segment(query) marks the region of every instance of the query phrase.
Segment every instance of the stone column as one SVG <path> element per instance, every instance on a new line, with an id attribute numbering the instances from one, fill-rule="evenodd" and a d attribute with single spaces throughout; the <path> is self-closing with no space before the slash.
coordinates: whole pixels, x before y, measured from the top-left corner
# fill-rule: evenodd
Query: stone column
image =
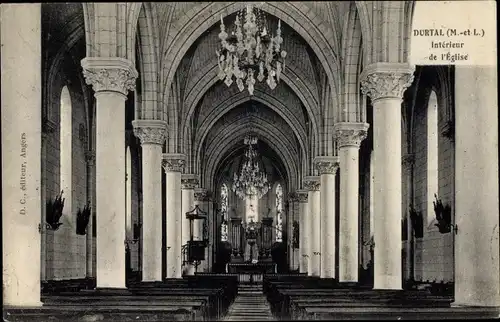
<path id="1" fill-rule="evenodd" d="M 298 220 L 298 215 L 295 211 L 295 205 L 297 202 L 297 198 L 296 193 L 288 193 L 288 213 L 286 217 L 286 221 L 288 234 L 287 236 L 288 240 L 289 264 L 289 269 L 293 271 L 298 269 L 299 265 L 297 256 L 296 251 L 293 246 L 294 232 L 293 225 L 294 221 Z"/>
<path id="2" fill-rule="evenodd" d="M 95 152 L 91 150 L 87 150 L 85 153 L 85 156 L 87 164 L 87 182 L 86 191 L 88 204 L 91 210 L 89 221 L 87 226 L 86 239 L 86 277 L 89 278 L 94 276 L 93 267 L 93 238 L 92 234 L 93 228 L 93 217 L 92 215 L 94 207 L 93 191 L 94 183 L 94 179 L 93 174 L 95 162 Z"/>
<path id="3" fill-rule="evenodd" d="M 320 174 L 320 211 L 321 243 L 320 247 L 321 257 L 321 265 L 320 278 L 335 278 L 335 249 L 336 245 L 335 240 L 336 236 L 335 213 L 335 182 L 336 174 L 339 164 L 339 158 L 332 156 L 321 156 L 314 159 L 316 168 Z"/>
<path id="4" fill-rule="evenodd" d="M 374 289 L 402 289 L 401 240 L 402 193 L 401 172 L 401 104 L 404 90 L 413 82 L 413 70 L 408 64 L 388 63 L 376 63 L 366 67 L 360 78 L 362 93 L 370 96 L 373 106 L 373 116 L 374 128 L 373 132 L 374 152 L 374 232 Z"/>
<path id="5" fill-rule="evenodd" d="M 218 240 L 217 239 L 218 233 L 216 233 L 216 229 L 218 229 L 217 220 L 217 215 L 213 208 L 213 197 L 211 191 L 207 191 L 206 204 L 206 210 L 208 214 L 209 218 L 208 226 L 209 232 L 208 254 L 207 261 L 207 271 L 210 272 L 214 261 L 214 253 L 216 252 L 217 244 Z"/>
<path id="6" fill-rule="evenodd" d="M 2 61 L 1 88 L 2 97 L 1 101 L 2 165 L 2 234 L 3 248 L 2 253 L 3 263 L 3 306 L 41 306 L 40 295 L 40 271 L 41 237 L 39 232 L 41 216 L 41 126 L 42 122 L 41 115 L 42 108 L 41 99 L 41 4 L 24 5 L 12 4 L 3 4 L 0 8 L 1 36 L 2 41 L 1 52 Z"/>
<path id="7" fill-rule="evenodd" d="M 413 205 L 413 168 L 415 159 L 413 154 L 414 153 L 403 155 L 402 163 L 404 171 L 406 178 L 407 188 L 407 197 L 405 201 L 404 200 L 403 216 L 406 216 L 407 222 L 407 228 L 406 261 L 405 265 L 408 269 L 408 278 L 410 281 L 414 281 L 414 237 L 412 224 L 410 216 L 409 208 L 412 203 Z"/>
<path id="8" fill-rule="evenodd" d="M 197 220 L 192 221 L 193 227 L 191 228 L 191 221 L 186 218 L 186 213 L 194 209 L 194 189 L 198 186 L 199 182 L 198 177 L 194 174 L 181 174 L 182 204 L 182 208 L 181 212 L 182 216 L 182 243 L 183 247 L 187 247 L 188 243 L 191 237 L 190 234 L 190 229 L 194 229 L 193 230 L 193 240 L 194 240 L 196 226 L 195 225 Z M 189 275 L 193 275 L 195 271 L 195 268 L 193 264 L 187 264 L 184 268 L 185 274 Z M 185 255 L 187 256 L 187 248 Z"/>
<path id="9" fill-rule="evenodd" d="M 498 165 L 498 100 L 496 95 L 497 81 L 497 73 L 496 66 L 456 66 L 455 71 L 455 212 L 456 233 L 455 238 L 455 305 L 488 306 L 500 306 L 499 245 L 499 188 Z"/>
<path id="10" fill-rule="evenodd" d="M 339 248 L 339 282 L 358 282 L 359 258 L 359 152 L 359 148 L 362 140 L 366 139 L 369 124 L 363 123 L 346 123 L 337 123 L 335 126 L 335 132 L 339 154 L 339 158 L 341 170 L 340 183 L 340 193 Z"/>
<path id="11" fill-rule="evenodd" d="M 297 196 L 299 204 L 299 259 L 299 273 L 307 273 L 308 271 L 309 247 L 308 243 L 310 239 L 310 217 L 308 214 L 308 192 L 305 190 L 297 190 Z"/>
<path id="12" fill-rule="evenodd" d="M 142 281 L 162 281 L 162 186 L 161 172 L 162 162 L 162 150 L 167 134 L 167 122 L 159 120 L 134 120 L 132 124 L 134 128 L 134 133 L 140 140 L 142 148 L 142 186 L 143 197 L 142 228 L 144 232 L 142 242 Z"/>
<path id="13" fill-rule="evenodd" d="M 208 223 L 209 217 L 208 219 L 209 212 L 208 214 L 207 197 L 207 190 L 203 188 L 195 188 L 194 193 L 194 206 L 198 205 L 200 209 L 206 212 L 207 228 L 208 230 Z M 203 240 L 203 223 L 200 221 L 195 221 L 195 240 Z M 201 261 L 199 269 L 206 273 L 208 269 L 208 243 L 205 249 L 205 260 Z"/>
<path id="14" fill-rule="evenodd" d="M 96 266 L 96 279 L 98 288 L 125 288 L 126 275 L 125 248 L 125 163 L 125 102 L 128 92 L 135 90 L 137 74 L 132 62 L 123 58 L 113 57 L 86 57 L 81 62 L 86 83 L 92 85 L 95 92 L 96 104 L 96 214 L 97 235 L 96 242 L 97 247 Z"/>
<path id="15" fill-rule="evenodd" d="M 321 242 L 324 236 L 321 236 L 321 212 L 320 201 L 321 203 L 320 194 L 320 180 L 319 176 L 308 176 L 304 178 L 304 186 L 308 191 L 308 203 L 310 223 L 310 233 L 308 269 L 308 275 L 320 277 L 321 263 Z"/>
<path id="16" fill-rule="evenodd" d="M 41 223 L 40 227 L 41 233 L 41 252 L 40 256 L 41 264 L 41 281 L 47 281 L 47 232 L 46 213 L 47 191 L 47 146 L 50 136 L 56 129 L 56 124 L 46 119 L 42 122 L 41 145 L 41 216 Z"/>
<path id="17" fill-rule="evenodd" d="M 166 261 L 166 278 L 182 278 L 182 255 L 181 251 L 182 241 L 182 217 L 183 219 L 181 204 L 181 173 L 185 163 L 185 154 L 163 154 L 163 167 L 166 173 Z"/>

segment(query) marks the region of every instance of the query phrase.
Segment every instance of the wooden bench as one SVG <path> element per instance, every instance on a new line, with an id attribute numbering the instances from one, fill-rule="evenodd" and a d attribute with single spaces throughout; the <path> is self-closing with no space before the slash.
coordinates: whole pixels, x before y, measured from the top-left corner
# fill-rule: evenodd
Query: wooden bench
<path id="1" fill-rule="evenodd" d="M 60 307 L 46 307 L 26 309 L 8 308 L 4 308 L 4 318 L 9 321 L 48 321 L 52 320 L 73 321 L 91 321 L 95 320 L 114 321 L 124 321 L 128 320 L 145 321 L 147 320 L 152 321 L 200 321 L 199 317 L 187 307 L 181 305 L 174 307 L 137 306 L 123 305 L 118 306 L 88 307 L 83 306 L 70 308 L 64 306 Z"/>
<path id="2" fill-rule="evenodd" d="M 435 308 L 449 308 L 451 301 L 441 299 L 438 301 L 435 300 L 431 301 L 410 301 L 399 303 L 391 303 L 384 300 L 384 299 L 368 301 L 361 301 L 357 300 L 355 301 L 343 299 L 333 299 L 325 298 L 320 301 L 313 301 L 301 298 L 300 300 L 291 300 L 291 304 L 289 312 L 286 316 L 293 320 L 300 320 L 307 317 L 307 309 L 316 308 L 386 308 L 384 309 L 393 308 L 399 310 L 407 308 L 424 308 L 428 309 Z"/>
<path id="3" fill-rule="evenodd" d="M 348 288 L 344 287 L 336 288 L 331 287 L 336 285 L 330 281 L 321 282 L 313 279 L 304 279 L 300 282 L 294 281 L 267 281 L 267 294 L 273 315 L 287 319 L 295 319 L 303 317 L 306 308 L 343 307 L 405 308 L 412 307 L 449 307 L 452 301 L 451 297 L 436 296 L 432 295 L 428 292 L 418 291 L 386 290 L 374 290 L 363 288 Z"/>
<path id="4" fill-rule="evenodd" d="M 155 282 L 139 282 L 129 281 L 127 289 L 95 289 L 81 288 L 83 281 L 65 281 L 61 283 L 49 284 L 53 286 L 47 289 L 51 294 L 43 294 L 41 298 L 44 304 L 43 308 L 35 308 L 23 310 L 14 308 L 10 312 L 11 320 L 21 319 L 34 320 L 61 319 L 65 320 L 88 318 L 93 314 L 97 314 L 111 320 L 136 320 L 136 316 L 144 320 L 214 320 L 218 320 L 226 313 L 229 306 L 237 295 L 238 285 L 236 276 L 211 274 L 198 276 L 188 276 L 182 279 L 173 279 Z"/>
<path id="5" fill-rule="evenodd" d="M 142 305 L 148 305 L 148 302 L 156 301 L 161 302 L 169 301 L 176 304 L 180 301 L 187 301 L 192 300 L 199 301 L 203 301 L 200 308 L 195 309 L 196 312 L 200 312 L 207 318 L 217 318 L 221 316 L 225 313 L 224 309 L 228 307 L 224 304 L 223 288 L 218 288 L 210 289 L 192 288 L 175 286 L 171 284 L 163 287 L 156 286 L 156 287 L 143 286 L 125 290 L 101 289 L 91 291 L 69 292 L 62 292 L 55 295 L 43 296 L 42 301 L 49 305 L 68 305 L 64 303 L 74 303 L 79 301 L 91 305 L 103 305 L 114 304 L 118 302 L 125 305 L 131 301 L 145 303 Z"/>
<path id="6" fill-rule="evenodd" d="M 498 308 L 451 307 L 447 308 L 356 308 L 343 308 L 339 307 L 333 308 L 322 308 L 317 307 L 313 308 L 306 308 L 304 315 L 299 318 L 302 320 L 340 320 L 355 319 L 374 320 L 389 319 L 393 320 L 404 319 L 413 319 L 417 320 L 430 319 L 485 319 L 498 318 Z"/>

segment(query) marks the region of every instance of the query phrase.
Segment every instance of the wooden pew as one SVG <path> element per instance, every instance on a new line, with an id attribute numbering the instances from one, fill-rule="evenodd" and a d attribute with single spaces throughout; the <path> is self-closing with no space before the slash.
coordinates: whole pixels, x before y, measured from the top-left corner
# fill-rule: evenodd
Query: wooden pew
<path id="1" fill-rule="evenodd" d="M 74 316 L 80 319 L 84 313 L 95 312 L 113 320 L 118 317 L 128 321 L 132 315 L 143 316 L 145 320 L 155 316 L 162 316 L 162 320 L 207 320 L 220 319 L 225 313 L 237 294 L 237 276 L 216 276 L 212 275 L 190 276 L 180 279 L 174 279 L 157 282 L 137 282 L 129 281 L 127 289 L 100 289 L 90 290 L 77 287 L 52 287 L 52 295 L 42 295 L 43 307 L 25 311 L 13 310 L 10 315 L 16 318 L 23 316 L 29 320 L 30 316 L 37 320 L 41 319 L 58 318 L 67 320 Z"/>
<path id="2" fill-rule="evenodd" d="M 46 304 L 54 305 L 58 305 L 62 302 L 66 302 L 73 303 L 79 301 L 93 303 L 90 305 L 105 305 L 109 302 L 116 301 L 126 305 L 129 301 L 144 302 L 144 306 L 148 305 L 149 301 L 167 300 L 174 304 L 179 302 L 182 298 L 183 301 L 196 300 L 203 301 L 203 307 L 196 310 L 203 312 L 207 318 L 217 317 L 223 314 L 223 306 L 221 293 L 221 289 L 206 289 L 179 287 L 151 288 L 144 287 L 140 288 L 125 290 L 98 290 L 81 292 L 63 292 L 56 295 L 42 297 L 42 301 L 49 302 Z"/>
<path id="3" fill-rule="evenodd" d="M 451 299 L 441 299 L 408 301 L 397 303 L 393 303 L 384 299 L 378 299 L 367 301 L 357 300 L 324 298 L 320 299 L 319 298 L 309 299 L 300 298 L 298 299 L 291 299 L 291 304 L 289 312 L 286 316 L 293 320 L 300 320 L 307 317 L 307 313 L 306 309 L 311 308 L 394 308 L 398 310 L 405 308 L 443 308 L 450 307 Z"/>
<path id="4" fill-rule="evenodd" d="M 48 321 L 52 320 L 71 321 L 91 321 L 95 320 L 114 321 L 124 321 L 128 320 L 145 321 L 149 320 L 164 321 L 201 321 L 194 312 L 189 310 L 189 308 L 180 306 L 176 307 L 135 306 L 124 305 L 118 306 L 88 307 L 84 306 L 71 308 L 58 306 L 59 307 L 46 307 L 26 309 L 10 308 L 4 308 L 4 317 L 9 321 Z"/>
<path id="5" fill-rule="evenodd" d="M 400 319 L 413 319 L 417 320 L 430 319 L 481 319 L 498 318 L 498 308 L 461 307 L 435 308 L 345 308 L 317 308 L 305 308 L 305 315 L 301 317 L 301 320 L 341 320 L 354 319 L 374 320 L 389 319 L 393 320 Z"/>
<path id="6" fill-rule="evenodd" d="M 307 301 L 312 306 L 334 306 L 338 303 L 349 306 L 347 303 L 351 302 L 351 306 L 398 307 L 425 306 L 448 306 L 453 299 L 440 296 L 432 296 L 429 292 L 390 290 L 384 291 L 359 288 L 355 289 L 345 288 L 331 288 L 327 286 L 329 282 L 323 283 L 316 280 L 308 280 L 304 279 L 301 283 L 274 281 L 268 281 L 268 298 L 274 315 L 280 317 L 289 318 L 297 311 L 301 311 L 308 306 Z M 293 302 L 303 298 L 303 304 L 297 306 Z M 316 304 L 318 300 L 326 304 Z M 372 302 L 369 304 L 359 304 L 359 303 Z M 313 286 L 318 288 L 311 288 Z"/>

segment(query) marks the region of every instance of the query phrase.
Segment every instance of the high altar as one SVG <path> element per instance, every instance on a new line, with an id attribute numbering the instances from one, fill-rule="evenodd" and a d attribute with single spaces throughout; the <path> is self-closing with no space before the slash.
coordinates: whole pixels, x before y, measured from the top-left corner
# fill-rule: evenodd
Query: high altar
<path id="1" fill-rule="evenodd" d="M 230 263 L 228 265 L 228 273 L 236 273 L 240 275 L 240 280 L 252 282 L 261 278 L 263 273 L 276 273 L 276 265 L 272 260 L 271 256 L 272 236 L 272 218 L 263 218 L 261 222 L 255 222 L 251 218 L 249 222 L 245 222 L 240 218 L 231 218 L 230 233 L 230 242 L 232 246 L 232 255 Z"/>

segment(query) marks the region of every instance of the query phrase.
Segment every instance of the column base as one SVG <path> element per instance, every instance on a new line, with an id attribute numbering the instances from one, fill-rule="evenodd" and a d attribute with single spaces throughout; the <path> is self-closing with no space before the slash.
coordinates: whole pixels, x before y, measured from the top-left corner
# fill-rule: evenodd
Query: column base
<path id="1" fill-rule="evenodd" d="M 490 308 L 493 310 L 498 310 L 500 313 L 500 306 L 498 303 L 489 305 L 490 304 L 478 303 L 475 304 L 467 303 L 452 302 L 451 304 L 450 302 L 450 307 L 457 308 L 487 308 L 485 307 Z"/>
<path id="2" fill-rule="evenodd" d="M 18 308 L 27 309 L 37 309 L 43 306 L 43 302 L 39 301 L 30 301 L 30 302 L 11 304 L 7 303 L 9 302 L 4 303 L 3 306 L 4 311 L 8 311 L 10 309 L 20 309 Z"/>
<path id="3" fill-rule="evenodd" d="M 132 293 L 126 288 L 117 288 L 101 287 L 97 287 L 95 290 L 96 293 L 104 295 L 109 294 L 109 295 L 122 294 L 128 295 L 129 294 L 131 295 Z"/>
<path id="4" fill-rule="evenodd" d="M 359 282 L 349 281 L 339 281 L 338 284 L 340 287 L 345 288 L 356 288 L 360 286 Z"/>
<path id="5" fill-rule="evenodd" d="M 333 277 L 320 277 L 322 281 L 336 283 L 334 284 L 338 284 L 337 280 Z"/>
<path id="6" fill-rule="evenodd" d="M 402 290 L 402 278 L 399 276 L 376 276 L 374 282 L 374 284 L 373 289 L 380 290 Z"/>
<path id="7" fill-rule="evenodd" d="M 160 279 L 155 278 L 153 279 L 149 279 L 145 278 L 147 279 L 142 279 L 141 282 L 160 282 L 162 281 L 161 277 Z"/>
<path id="8" fill-rule="evenodd" d="M 328 280 L 331 279 L 335 279 L 335 274 L 331 274 L 329 273 L 327 274 L 321 274 L 320 277 L 322 279 Z"/>
<path id="9" fill-rule="evenodd" d="M 359 279 L 357 278 L 339 278 L 339 282 L 344 283 L 358 283 L 359 281 Z"/>

